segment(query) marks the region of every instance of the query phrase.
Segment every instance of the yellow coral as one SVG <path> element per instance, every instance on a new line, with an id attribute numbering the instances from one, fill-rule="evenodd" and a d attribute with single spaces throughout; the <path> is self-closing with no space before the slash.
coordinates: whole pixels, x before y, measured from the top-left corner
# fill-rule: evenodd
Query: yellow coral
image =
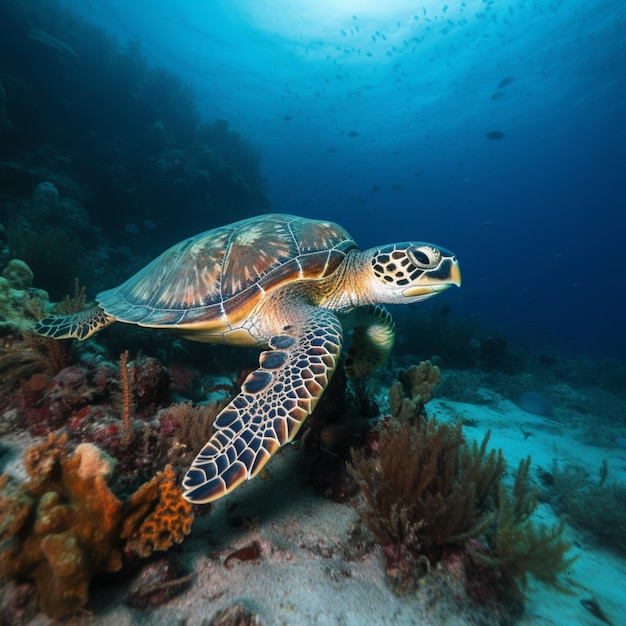
<path id="1" fill-rule="evenodd" d="M 36 583 L 44 612 L 55 619 L 69 616 L 85 605 L 88 599 L 88 588 L 93 575 L 99 572 L 114 572 L 122 568 L 121 550 L 125 537 L 132 536 L 144 546 L 143 554 L 149 554 L 148 545 L 155 549 L 166 549 L 175 541 L 179 542 L 190 529 L 192 514 L 185 502 L 181 508 L 177 506 L 173 470 L 169 467 L 137 491 L 126 503 L 122 503 L 110 490 L 105 481 L 107 461 L 93 445 L 81 445 L 71 457 L 66 451 L 67 437 L 50 435 L 46 442 L 33 446 L 26 451 L 24 463 L 29 479 L 25 484 L 13 485 L 6 476 L 0 477 L 0 572 L 5 579 L 29 578 Z"/>
<path id="2" fill-rule="evenodd" d="M 426 360 L 399 373 L 399 380 L 393 384 L 390 390 L 389 397 L 391 412 L 394 417 L 405 419 L 411 419 L 418 417 L 423 407 L 432 397 L 434 388 L 440 381 L 440 371 L 438 367 L 432 365 L 430 361 Z"/>

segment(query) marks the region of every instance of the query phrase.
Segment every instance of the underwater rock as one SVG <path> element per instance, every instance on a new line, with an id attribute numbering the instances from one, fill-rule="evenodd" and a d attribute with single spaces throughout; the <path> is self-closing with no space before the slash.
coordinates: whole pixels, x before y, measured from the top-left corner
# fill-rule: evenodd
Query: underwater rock
<path id="1" fill-rule="evenodd" d="M 140 609 L 155 608 L 165 603 L 183 591 L 194 576 L 184 571 L 181 567 L 172 557 L 166 556 L 145 565 L 134 582 L 125 600 L 127 606 Z"/>
<path id="2" fill-rule="evenodd" d="M 35 585 L 30 582 L 26 581 L 21 583 L 11 582 L 3 586 L 0 592 L 0 625 L 24 626 L 32 621 L 39 612 L 38 597 L 36 591 Z"/>
<path id="3" fill-rule="evenodd" d="M 224 561 L 224 566 L 228 569 L 233 568 L 233 561 L 249 562 L 258 563 L 261 556 L 261 548 L 258 541 L 253 541 L 253 542 L 229 554 Z"/>
<path id="4" fill-rule="evenodd" d="M 44 290 L 32 288 L 33 272 L 26 263 L 18 259 L 12 259 L 3 271 L 0 280 L 0 324 L 6 324 L 19 330 L 31 325 L 33 321 L 40 318 L 49 300 L 49 296 Z"/>
<path id="5" fill-rule="evenodd" d="M 24 290 L 29 288 L 32 286 L 33 278 L 33 272 L 25 262 L 18 259 L 11 259 L 1 275 L 7 280 L 10 287 L 17 290 Z"/>
<path id="6" fill-rule="evenodd" d="M 60 195 L 55 185 L 50 182 L 41 182 L 36 188 L 33 193 L 32 200 L 32 207 L 39 212 L 46 213 L 51 213 L 55 211 L 58 205 L 60 199 Z"/>
<path id="7" fill-rule="evenodd" d="M 539 392 L 530 391 L 524 393 L 518 398 L 516 403 L 518 407 L 527 412 L 538 415 L 548 417 L 553 414 L 552 406 L 549 400 Z"/>
<path id="8" fill-rule="evenodd" d="M 258 615 L 251 610 L 238 603 L 236 603 L 224 609 L 219 611 L 207 622 L 203 622 L 203 626 L 262 626 L 263 624 Z"/>

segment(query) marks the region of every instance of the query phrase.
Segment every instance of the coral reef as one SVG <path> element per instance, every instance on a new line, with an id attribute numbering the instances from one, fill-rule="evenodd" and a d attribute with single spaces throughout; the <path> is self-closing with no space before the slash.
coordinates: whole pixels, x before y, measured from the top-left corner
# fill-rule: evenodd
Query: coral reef
<path id="1" fill-rule="evenodd" d="M 141 356 L 128 363 L 128 376 L 131 390 L 133 411 L 139 416 L 153 415 L 157 407 L 161 405 L 168 397 L 170 382 L 170 375 L 159 360 L 155 358 Z"/>
<path id="2" fill-rule="evenodd" d="M 173 468 L 169 464 L 151 480 L 134 493 L 123 505 L 123 523 L 120 537 L 125 540 L 125 550 L 133 552 L 144 558 L 149 556 L 155 551 L 164 551 L 175 543 L 180 543 L 191 530 L 193 517 L 191 504 L 184 500 Z"/>
<path id="3" fill-rule="evenodd" d="M 410 588 L 414 581 L 416 563 L 424 556 L 429 564 L 438 561 L 445 546 L 454 545 L 461 546 L 469 539 L 480 535 L 494 520 L 493 510 L 500 478 L 504 470 L 504 461 L 500 452 L 486 453 L 489 436 L 485 437 L 481 445 L 466 446 L 460 425 L 439 424 L 431 418 L 417 426 L 405 421 L 399 423 L 389 422 L 379 435 L 375 455 L 369 456 L 367 452 L 354 451 L 351 472 L 360 486 L 367 505 L 362 514 L 368 527 L 381 543 L 386 559 L 388 571 L 398 589 Z"/>
<path id="4" fill-rule="evenodd" d="M 136 41 L 121 45 L 103 29 L 90 24 L 71 11 L 52 2 L 37 6 L 13 1 L 0 4 L 0 38 L 10 38 L 10 53 L 3 56 L 0 110 L 1 159 L 0 219 L 8 230 L 11 252 L 31 266 L 37 281 L 55 301 L 68 291 L 68 284 L 76 275 L 94 294 L 129 275 L 175 239 L 229 220 L 254 215 L 270 207 L 260 166 L 260 154 L 247 138 L 232 128 L 226 120 L 203 120 L 191 86 L 170 71 L 150 66 Z"/>
<path id="5" fill-rule="evenodd" d="M 192 462 L 199 450 L 211 436 L 213 431 L 213 424 L 220 411 L 228 404 L 227 400 L 194 406 L 190 402 L 176 403 L 161 411 L 157 417 L 159 427 L 152 432 L 146 432 L 144 439 L 146 452 L 157 458 L 164 458 L 176 466 L 187 466 Z"/>
<path id="6" fill-rule="evenodd" d="M 23 403 L 24 407 L 37 411 L 36 405 L 30 403 L 45 392 L 52 377 L 68 365 L 70 358 L 66 343 L 59 342 L 38 336 L 31 332 L 26 332 L 21 336 L 11 332 L 0 338 L 0 410 L 4 410 L 12 404 L 18 406 Z M 15 399 L 14 394 L 19 387 L 19 397 Z"/>
<path id="7" fill-rule="evenodd" d="M 400 372 L 397 381 L 392 385 L 389 395 L 389 399 L 392 416 L 396 418 L 411 419 L 418 417 L 426 403 L 431 399 L 435 386 L 439 383 L 441 378 L 439 368 L 427 360 L 411 366 L 407 369 Z"/>
<path id="8" fill-rule="evenodd" d="M 90 580 L 97 572 L 115 572 L 122 568 L 124 550 L 146 557 L 155 550 L 165 550 L 189 533 L 193 517 L 190 506 L 183 501 L 172 468 L 166 468 L 123 503 L 107 487 L 106 477 L 111 468 L 111 460 L 92 444 L 81 444 L 71 455 L 67 449 L 67 437 L 50 435 L 44 443 L 33 446 L 26 451 L 24 463 L 29 478 L 24 484 L 14 485 L 6 474 L 0 478 L 0 572 L 6 580 L 29 579 L 35 582 L 44 612 L 55 619 L 72 615 L 87 603 Z"/>
<path id="9" fill-rule="evenodd" d="M 0 327 L 7 327 L 17 332 L 23 331 L 29 328 L 33 322 L 41 317 L 48 302 L 48 295 L 44 290 L 32 288 L 33 273 L 29 266 L 24 262 L 18 259 L 12 259 L 3 270 L 0 280 Z"/>
<path id="10" fill-rule="evenodd" d="M 42 435 L 68 425 L 84 410 L 91 410 L 92 404 L 112 393 L 111 381 L 106 378 L 110 375 L 110 370 L 104 366 L 92 368 L 79 365 L 69 365 L 56 372 L 44 361 L 46 368 L 38 370 L 20 383 L 18 390 L 13 393 L 11 401 L 19 414 L 22 426 L 35 435 Z M 39 352 L 41 358 L 45 358 L 45 352 Z M 32 366 L 39 365 L 39 361 L 34 361 Z"/>
<path id="11" fill-rule="evenodd" d="M 21 290 L 26 290 L 32 286 L 33 278 L 33 273 L 26 263 L 18 259 L 11 259 L 1 274 L 7 281 L 12 289 Z"/>
<path id="12" fill-rule="evenodd" d="M 498 594 L 505 595 L 512 591 L 521 601 L 530 575 L 561 591 L 567 590 L 561 579 L 574 560 L 566 555 L 572 546 L 564 538 L 565 525 L 561 523 L 555 526 L 536 525 L 532 518 L 538 504 L 529 482 L 530 457 L 520 464 L 511 489 L 504 484 L 505 461 L 501 451 L 488 450 L 490 431 L 486 433 L 481 443 L 465 441 L 460 423 L 454 425 L 439 423 L 424 412 L 424 398 L 429 399 L 439 379 L 439 371 L 428 362 L 400 373 L 401 380 L 391 387 L 390 404 L 397 417 L 383 420 L 378 430 L 363 449 L 352 451 L 352 464 L 348 470 L 360 486 L 365 506 L 360 510 L 363 520 L 382 547 L 388 576 L 395 591 L 403 593 L 413 588 L 417 579 L 437 563 L 466 578 L 467 592 L 479 602 L 487 602 Z"/>

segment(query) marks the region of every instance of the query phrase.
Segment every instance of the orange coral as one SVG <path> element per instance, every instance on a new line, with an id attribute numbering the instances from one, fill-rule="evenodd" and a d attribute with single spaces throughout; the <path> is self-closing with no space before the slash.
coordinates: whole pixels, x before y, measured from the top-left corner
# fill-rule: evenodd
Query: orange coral
<path id="1" fill-rule="evenodd" d="M 131 408 L 130 389 L 128 369 L 128 350 L 125 350 L 120 356 L 120 372 L 123 394 L 123 416 L 126 433 L 126 443 L 129 443 L 131 439 L 131 419 L 130 412 Z"/>
<path id="2" fill-rule="evenodd" d="M 43 612 L 54 618 L 70 616 L 87 603 L 90 580 L 97 572 L 114 572 L 122 568 L 122 549 L 125 538 L 129 536 L 143 547 L 141 554 L 146 555 L 153 549 L 166 549 L 190 530 L 192 515 L 187 506 L 177 507 L 173 471 L 168 467 L 123 503 L 111 492 L 104 479 L 111 466 L 107 457 L 93 444 L 81 444 L 70 457 L 66 449 L 67 437 L 50 435 L 44 443 L 33 446 L 27 450 L 24 462 L 29 480 L 19 486 L 10 483 L 7 475 L 0 477 L 0 572 L 5 579 L 28 578 L 34 580 L 40 595 Z"/>
<path id="3" fill-rule="evenodd" d="M 127 538 L 126 547 L 142 557 L 147 557 L 154 551 L 166 550 L 174 543 L 180 543 L 191 530 L 191 525 L 193 520 L 192 505 L 183 499 L 181 490 L 177 483 L 175 472 L 169 464 L 151 480 L 140 488 L 125 504 L 126 519 L 122 533 L 122 538 Z M 152 511 L 147 513 L 147 504 L 156 503 Z"/>

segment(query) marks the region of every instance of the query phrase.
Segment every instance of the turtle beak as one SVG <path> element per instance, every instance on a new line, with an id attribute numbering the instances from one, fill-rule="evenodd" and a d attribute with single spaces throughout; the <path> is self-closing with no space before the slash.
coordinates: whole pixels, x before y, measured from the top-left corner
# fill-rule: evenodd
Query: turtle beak
<path id="1" fill-rule="evenodd" d="M 450 281 L 448 286 L 454 285 L 460 288 L 462 282 L 460 268 L 457 260 L 454 258 L 451 263 L 450 274 L 449 281 Z"/>
<path id="2" fill-rule="evenodd" d="M 421 278 L 422 284 L 409 287 L 402 292 L 405 297 L 412 297 L 421 296 L 426 297 L 440 293 L 452 286 L 461 287 L 461 274 L 459 264 L 454 256 L 445 260 L 435 273 L 427 273 Z"/>

